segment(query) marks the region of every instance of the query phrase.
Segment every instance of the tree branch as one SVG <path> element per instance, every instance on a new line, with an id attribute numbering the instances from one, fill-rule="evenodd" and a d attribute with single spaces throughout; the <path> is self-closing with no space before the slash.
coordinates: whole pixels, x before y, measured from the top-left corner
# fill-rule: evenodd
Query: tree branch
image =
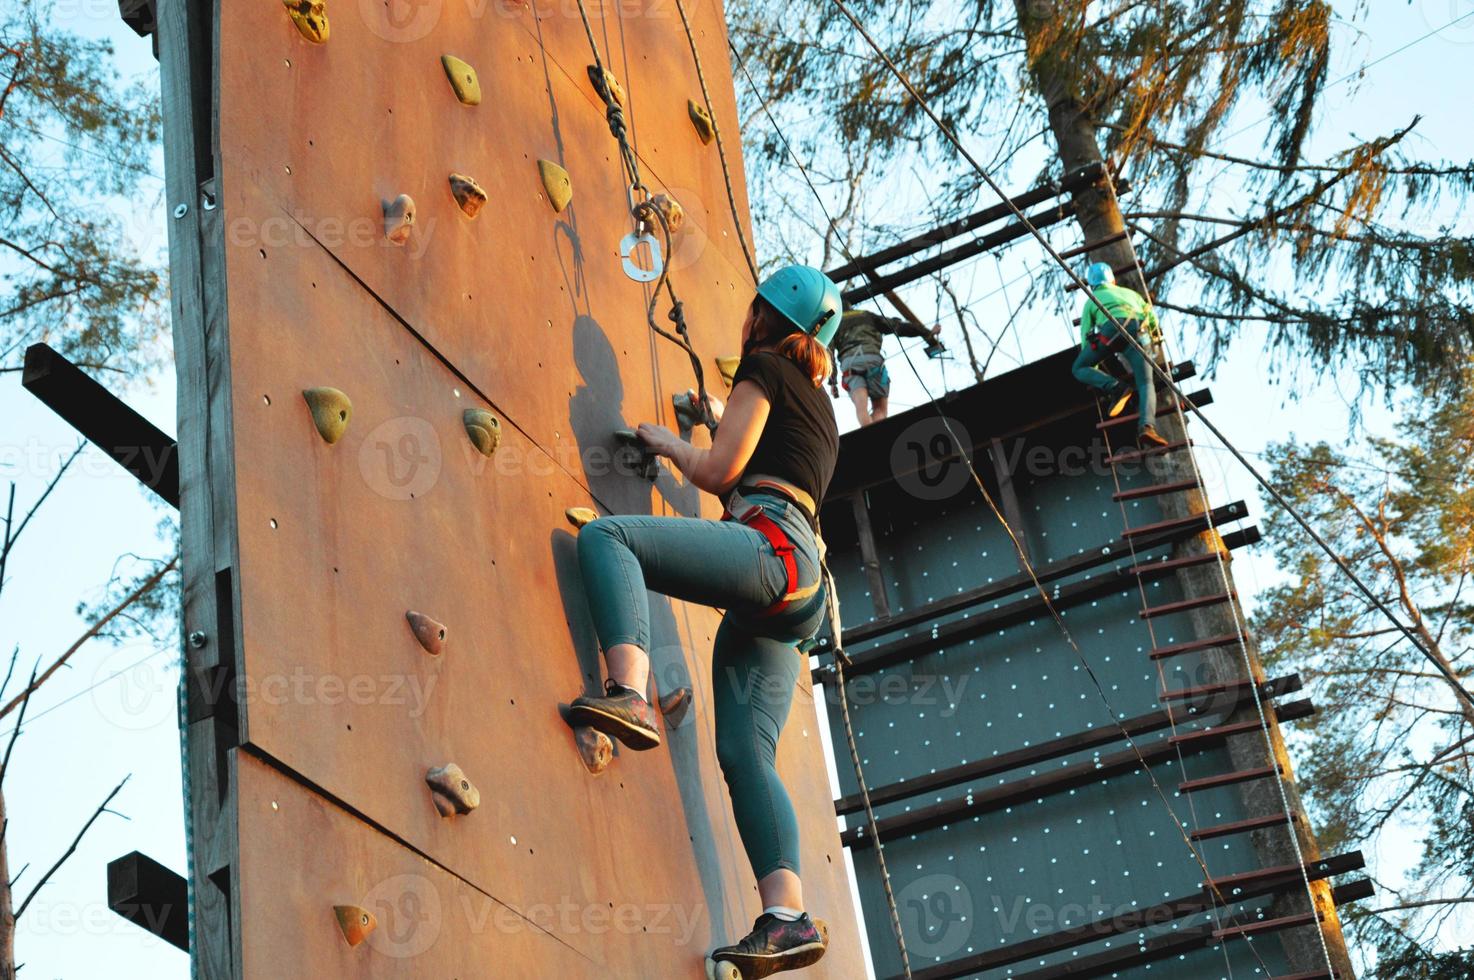
<path id="1" fill-rule="evenodd" d="M 48 869 L 18 908 L 14 915 L 15 920 L 19 920 L 31 902 L 55 872 L 72 856 L 80 842 L 95 821 L 106 811 L 127 819 L 124 815 L 107 809 L 108 805 L 121 790 L 131 777 L 129 773 L 111 792 L 98 807 L 77 834 L 61 857 Z"/>

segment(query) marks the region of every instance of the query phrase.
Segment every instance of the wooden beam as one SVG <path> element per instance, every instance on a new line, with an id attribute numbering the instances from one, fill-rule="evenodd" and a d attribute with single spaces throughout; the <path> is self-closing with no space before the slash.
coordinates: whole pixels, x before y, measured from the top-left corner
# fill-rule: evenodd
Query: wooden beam
<path id="1" fill-rule="evenodd" d="M 107 864 L 107 904 L 111 911 L 185 952 L 189 952 L 187 883 L 185 878 L 138 851 L 134 851 Z"/>
<path id="2" fill-rule="evenodd" d="M 990 441 L 988 453 L 992 461 L 999 488 L 999 501 L 1008 523 L 1018 536 L 1018 550 L 1015 554 L 1022 572 L 1027 573 L 1028 565 L 1033 563 L 1027 541 L 1026 526 L 1006 453 L 1000 440 L 995 438 Z"/>
<path id="3" fill-rule="evenodd" d="M 867 579 L 870 586 L 872 605 L 877 619 L 887 619 L 891 614 L 883 573 L 879 563 L 865 490 L 857 490 L 851 497 L 858 542 Z"/>
<path id="4" fill-rule="evenodd" d="M 176 441 L 158 428 L 70 361 L 45 343 L 36 343 L 26 349 L 22 379 L 23 387 L 49 407 L 77 431 L 169 504 L 179 507 L 179 465 Z"/>

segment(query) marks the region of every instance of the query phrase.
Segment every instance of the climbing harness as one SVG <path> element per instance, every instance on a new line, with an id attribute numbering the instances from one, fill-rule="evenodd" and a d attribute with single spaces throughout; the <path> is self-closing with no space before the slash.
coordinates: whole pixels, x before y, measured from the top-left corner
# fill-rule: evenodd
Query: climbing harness
<path id="1" fill-rule="evenodd" d="M 778 495 L 800 508 L 811 523 L 815 520 L 814 500 L 800 488 L 779 478 L 755 474 L 745 477 L 738 488 L 728 496 L 722 520 L 739 522 L 757 531 L 765 537 L 785 566 L 786 582 L 782 596 L 770 606 L 753 614 L 762 618 L 779 615 L 794 602 L 811 597 L 825 584 L 825 574 L 823 570 L 812 585 L 800 586 L 794 545 L 784 529 L 763 511 L 762 507 L 747 500 L 741 493 L 741 489 Z"/>
<path id="2" fill-rule="evenodd" d="M 638 158 L 630 142 L 622 102 L 610 89 L 609 80 L 588 15 L 584 0 L 576 0 L 580 17 L 594 62 L 588 76 L 606 109 L 606 121 L 619 149 L 622 166 L 627 176 L 627 200 L 634 225 L 633 231 L 620 240 L 620 252 L 623 268 L 628 277 L 643 284 L 653 284 L 646 310 L 647 324 L 652 331 L 684 350 L 691 362 L 703 421 L 710 429 L 715 427 L 706 388 L 702 363 L 691 342 L 683 305 L 669 279 L 669 267 L 662 257 L 672 255 L 670 222 L 663 210 L 655 203 L 641 176 Z M 667 315 L 675 329 L 673 334 L 656 322 L 656 312 L 662 287 L 672 303 Z M 641 245 L 651 260 L 649 266 L 640 265 L 635 259 Z M 657 226 L 662 232 L 659 240 L 651 234 Z"/>

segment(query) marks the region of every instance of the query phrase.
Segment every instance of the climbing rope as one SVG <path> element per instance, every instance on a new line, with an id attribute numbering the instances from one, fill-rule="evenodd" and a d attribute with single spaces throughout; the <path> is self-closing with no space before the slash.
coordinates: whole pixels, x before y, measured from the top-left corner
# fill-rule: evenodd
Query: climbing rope
<path id="1" fill-rule="evenodd" d="M 1021 565 L 1029 576 L 1036 591 L 1091 682 L 1108 715 L 1146 775 L 1155 793 L 1203 876 L 1203 885 L 1216 902 L 1229 909 L 1229 903 L 1214 882 L 1203 857 L 1174 811 L 1163 788 L 1136 741 L 1122 722 L 1098 676 L 1063 621 L 1027 556 L 1020 540 L 978 474 L 970 456 L 903 346 L 902 351 L 907 363 L 937 414 L 990 510 L 1009 536 Z M 804 167 L 758 93 L 755 83 L 739 55 L 738 62 L 759 100 L 775 132 L 813 194 L 836 237 L 837 243 L 852 263 L 857 261 Z M 899 919 L 888 876 L 883 873 L 889 907 L 899 943 L 904 951 L 904 940 L 900 933 Z M 868 825 L 879 856 L 881 843 L 873 812 L 867 809 Z M 847 731 L 850 726 L 847 701 L 842 695 L 841 706 Z M 1246 943 L 1268 976 L 1269 971 L 1251 942 Z M 836 657 L 834 672 L 842 677 L 842 665 Z M 857 756 L 852 756 L 862 783 L 863 777 Z"/>
<path id="2" fill-rule="evenodd" d="M 720 127 L 717 121 L 717 114 L 712 103 L 699 53 L 684 4 L 684 0 L 675 0 L 692 56 L 711 127 L 714 135 L 728 199 L 738 240 L 754 284 L 759 282 L 758 268 L 748 245 L 739 214 L 732 180 Z"/>
<path id="3" fill-rule="evenodd" d="M 664 259 L 656 255 L 659 272 L 646 307 L 647 326 L 657 335 L 675 344 L 688 355 L 696 381 L 697 407 L 701 422 L 713 429 L 715 425 L 706 388 L 702 362 L 691 341 L 683 303 L 679 298 L 669 277 L 669 259 L 672 253 L 671 232 L 669 221 L 663 210 L 655 203 L 641 176 L 638 157 L 630 142 L 623 107 L 609 89 L 606 70 L 583 0 L 576 0 L 580 17 L 594 62 L 590 78 L 606 109 L 606 120 L 611 133 L 618 145 L 623 168 L 627 178 L 630 210 L 640 239 L 645 229 L 660 227 L 664 244 Z M 666 292 L 672 306 L 666 315 L 675 327 L 674 334 L 658 324 L 656 314 L 662 287 Z"/>

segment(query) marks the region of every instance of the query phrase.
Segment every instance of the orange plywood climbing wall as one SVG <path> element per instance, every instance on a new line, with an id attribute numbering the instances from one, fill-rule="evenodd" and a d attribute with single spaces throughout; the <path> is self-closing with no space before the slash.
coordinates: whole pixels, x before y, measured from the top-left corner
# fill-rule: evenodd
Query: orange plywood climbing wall
<path id="1" fill-rule="evenodd" d="M 591 55 L 575 3 L 330 3 L 328 42 L 308 42 L 277 3 L 218 5 L 218 188 L 225 243 L 238 673 L 244 683 L 231 791 L 236 809 L 238 970 L 241 975 L 697 977 L 706 948 L 742 935 L 760 909 L 713 751 L 708 660 L 717 611 L 659 600 L 653 673 L 662 693 L 689 686 L 695 705 L 655 753 L 618 755 L 602 774 L 587 771 L 557 708 L 601 679 L 565 509 L 714 516 L 717 506 L 666 472 L 653 484 L 621 467 L 612 431 L 646 419 L 673 423 L 669 396 L 693 384 L 686 356 L 646 328 L 647 288 L 623 275 L 617 242 L 631 229 L 619 154 L 586 71 Z M 714 147 L 699 139 L 686 108 L 702 94 L 676 9 L 669 0 L 641 0 L 589 8 L 596 40 L 624 89 L 633 139 L 649 189 L 676 197 L 687 214 L 669 261 L 709 376 L 717 386 L 714 356 L 731 353 L 751 289 Z M 809 976 L 853 978 L 864 974 L 808 679 L 803 680 L 780 750 L 780 768 L 801 814 L 808 904 L 832 925 L 831 953 Z M 722 9 L 712 0 L 688 4 L 728 151 L 741 215 L 746 212 Z M 443 818 L 432 803 L 426 770 L 456 762 L 480 794 L 474 812 Z M 499 419 L 500 445 L 489 459 L 475 449 L 463 422 L 469 408 Z M 338 904 L 369 909 L 377 925 L 360 946 L 348 945 L 333 916 Z M 401 245 L 386 240 L 383 206 L 403 194 L 413 199 L 416 219 Z M 336 440 L 320 437 L 302 391 L 335 388 L 352 404 L 327 404 Z M 476 71 L 480 104 L 463 104 L 441 64 L 451 54 Z M 541 159 L 567 170 L 573 200 L 556 213 L 538 173 Z M 467 217 L 451 192 L 451 173 L 474 178 L 488 198 L 477 217 Z M 419 644 L 405 617 L 412 609 L 445 628 L 436 654 Z"/>

